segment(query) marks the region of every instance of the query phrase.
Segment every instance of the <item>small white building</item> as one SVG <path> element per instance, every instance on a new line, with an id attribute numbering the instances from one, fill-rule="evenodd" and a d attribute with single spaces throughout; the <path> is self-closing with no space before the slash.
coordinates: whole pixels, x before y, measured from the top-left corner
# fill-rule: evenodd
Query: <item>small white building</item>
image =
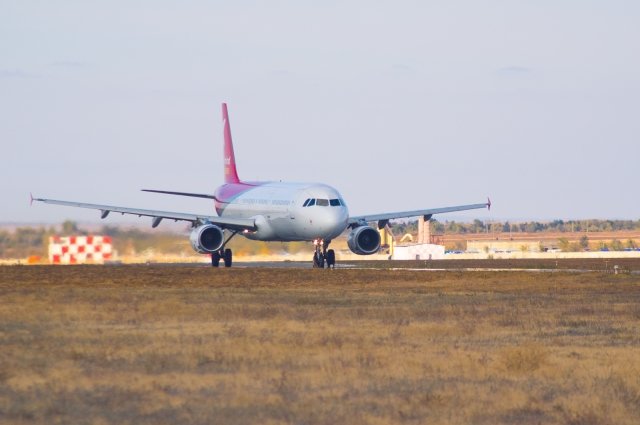
<path id="1" fill-rule="evenodd" d="M 431 244 L 424 243 L 426 244 L 396 245 L 395 244 L 392 259 L 397 260 L 414 260 L 445 259 L 445 247 L 441 245 Z"/>

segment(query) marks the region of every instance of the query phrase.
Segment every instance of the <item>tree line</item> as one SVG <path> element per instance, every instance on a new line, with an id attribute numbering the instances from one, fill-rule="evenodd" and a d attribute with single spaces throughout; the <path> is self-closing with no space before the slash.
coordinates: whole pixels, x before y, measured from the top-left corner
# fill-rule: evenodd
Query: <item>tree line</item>
<path id="1" fill-rule="evenodd" d="M 134 228 L 124 228 L 116 226 L 102 226 L 98 231 L 90 231 L 80 228 L 76 222 L 68 220 L 57 226 L 41 226 L 37 227 L 31 226 L 18 227 L 14 231 L 0 230 L 0 258 L 22 258 L 33 255 L 44 257 L 48 255 L 49 237 L 54 236 L 77 236 L 93 234 L 112 237 L 114 248 L 120 252 L 140 252 L 150 248 L 157 249 L 158 251 L 174 253 L 189 249 L 188 243 L 184 238 L 174 233 L 160 232 L 147 232 Z"/>
<path id="2" fill-rule="evenodd" d="M 122 253 L 141 252 L 147 249 L 153 249 L 159 252 L 170 253 L 191 252 L 191 248 L 184 236 L 173 233 L 155 231 L 151 232 L 138 229 L 106 225 L 94 233 L 80 228 L 74 221 L 66 221 L 59 226 L 21 227 L 12 231 L 0 230 L 0 258 L 21 258 L 31 255 L 46 256 L 50 236 L 56 235 L 63 236 L 95 234 L 112 236 L 115 249 Z M 640 220 L 555 220 L 547 222 L 532 221 L 520 222 L 481 221 L 477 219 L 471 222 L 441 221 L 430 219 L 432 233 L 439 234 L 505 233 L 572 232 L 603 232 L 640 230 Z M 408 233 L 418 233 L 418 220 L 404 222 L 396 222 L 392 224 L 393 232 L 397 235 Z M 268 246 L 254 243 L 250 245 L 239 237 L 233 247 L 250 253 L 257 249 L 266 250 Z M 297 251 L 304 248 L 304 246 L 282 244 L 275 248 L 284 251 Z M 627 248 L 628 241 L 620 244 Z M 573 249 L 585 248 L 577 246 Z M 620 248 L 612 245 L 613 249 Z"/>
<path id="3" fill-rule="evenodd" d="M 80 227 L 73 221 L 66 221 L 58 226 L 26 226 L 17 228 L 12 231 L 0 230 L 0 258 L 24 258 L 31 256 L 47 257 L 48 253 L 49 237 L 54 236 L 69 236 L 94 235 L 111 236 L 114 250 L 123 255 L 139 254 L 149 250 L 157 253 L 177 255 L 184 254 L 190 255 L 194 253 L 186 236 L 190 229 L 186 225 L 184 233 L 176 232 L 164 232 L 159 230 L 147 231 L 136 228 L 108 225 L 102 226 L 99 230 L 89 231 Z M 311 252 L 311 245 L 301 242 L 279 243 L 269 243 L 249 240 L 244 238 L 236 237 L 231 241 L 229 246 L 238 254 L 252 255 L 259 254 L 279 253 L 307 251 Z"/>
<path id="4" fill-rule="evenodd" d="M 600 220 L 596 219 L 590 220 L 555 220 L 547 222 L 529 221 L 524 222 L 494 221 L 482 221 L 477 219 L 470 223 L 451 221 L 440 222 L 435 219 L 431 219 L 431 228 L 433 233 L 462 234 L 469 233 L 529 233 L 552 232 L 556 233 L 579 232 L 598 232 L 629 231 L 640 230 L 640 220 Z M 405 229 L 409 231 L 417 232 L 417 220 L 406 224 Z"/>

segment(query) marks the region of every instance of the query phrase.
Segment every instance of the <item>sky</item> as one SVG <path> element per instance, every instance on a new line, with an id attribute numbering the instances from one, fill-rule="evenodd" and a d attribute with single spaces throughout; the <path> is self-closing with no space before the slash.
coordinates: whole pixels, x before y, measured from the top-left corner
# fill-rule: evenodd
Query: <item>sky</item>
<path id="1" fill-rule="evenodd" d="M 640 2 L 635 0 L 427 1 L 137 1 L 0 1 L 0 222 L 98 221 L 99 212 L 42 204 L 29 205 L 29 193 L 47 198 L 208 214 L 213 206 L 206 200 L 141 193 L 142 188 L 211 193 L 222 183 L 222 134 L 220 103 L 228 102 L 239 175 L 242 179 L 324 182 L 339 189 L 354 215 L 484 202 L 489 195 L 493 208 L 441 216 L 437 219 L 640 219 L 640 54 Z"/>

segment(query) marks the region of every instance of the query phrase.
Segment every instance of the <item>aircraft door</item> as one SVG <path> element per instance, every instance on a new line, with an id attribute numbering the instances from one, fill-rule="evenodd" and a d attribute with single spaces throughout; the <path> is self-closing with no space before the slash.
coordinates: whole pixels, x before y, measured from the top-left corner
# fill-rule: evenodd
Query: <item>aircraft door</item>
<path id="1" fill-rule="evenodd" d="M 304 209 L 303 205 L 308 198 L 310 198 L 309 194 L 302 192 L 299 196 L 295 197 L 288 207 L 288 212 L 289 222 L 292 229 L 294 233 L 297 237 L 301 237 L 305 236 Z"/>

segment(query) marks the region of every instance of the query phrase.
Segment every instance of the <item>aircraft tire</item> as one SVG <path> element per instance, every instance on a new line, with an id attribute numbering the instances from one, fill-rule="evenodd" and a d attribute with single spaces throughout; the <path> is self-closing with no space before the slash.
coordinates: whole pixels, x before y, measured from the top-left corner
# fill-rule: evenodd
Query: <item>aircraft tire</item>
<path id="1" fill-rule="evenodd" d="M 324 268 L 325 259 L 322 253 L 317 253 L 319 254 L 314 254 L 313 259 L 313 267 L 316 268 Z"/>
<path id="2" fill-rule="evenodd" d="M 211 259 L 212 267 L 219 267 L 220 260 L 221 258 L 219 253 L 217 252 L 215 252 L 211 254 Z"/>
<path id="3" fill-rule="evenodd" d="M 225 249 L 224 252 L 224 256 L 223 258 L 225 267 L 231 267 L 232 265 L 232 250 L 230 249 Z"/>
<path id="4" fill-rule="evenodd" d="M 327 267 L 331 268 L 331 267 L 335 268 L 335 253 L 333 249 L 329 249 L 326 254 L 325 260 L 326 258 Z"/>

